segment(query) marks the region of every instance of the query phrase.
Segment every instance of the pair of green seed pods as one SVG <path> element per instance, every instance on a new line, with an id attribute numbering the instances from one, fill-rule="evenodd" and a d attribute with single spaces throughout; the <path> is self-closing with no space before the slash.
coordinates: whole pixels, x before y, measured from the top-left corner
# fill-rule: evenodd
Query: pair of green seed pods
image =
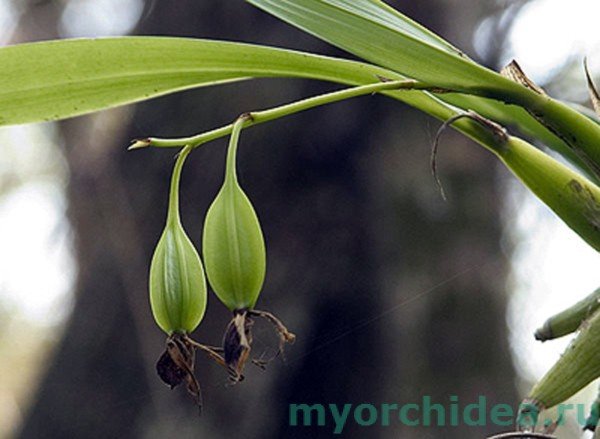
<path id="1" fill-rule="evenodd" d="M 203 233 L 203 255 L 209 282 L 220 301 L 232 311 L 254 308 L 264 281 L 266 269 L 266 253 L 263 235 L 258 218 L 250 201 L 238 183 L 236 169 L 236 155 L 239 138 L 244 119 L 240 118 L 234 125 L 228 149 L 224 183 L 206 215 Z M 175 332 L 190 333 L 196 329 L 206 312 L 207 290 L 205 272 L 199 255 L 182 227 L 179 210 L 179 183 L 183 164 L 191 149 L 186 146 L 178 156 L 171 181 L 169 205 L 166 225 L 152 258 L 149 283 L 151 308 L 155 319 L 160 328 L 169 335 Z"/>
<path id="2" fill-rule="evenodd" d="M 243 377 L 241 373 L 250 351 L 252 316 L 264 317 L 274 324 L 283 342 L 292 342 L 295 338 L 272 314 L 254 309 L 265 279 L 266 267 L 266 252 L 264 239 L 258 218 L 250 201 L 238 183 L 236 168 L 236 158 L 240 132 L 249 115 L 243 115 L 234 123 L 228 148 L 224 182 L 206 215 L 203 233 L 203 254 L 206 272 L 197 251 L 182 226 L 179 211 L 179 183 L 184 162 L 191 151 L 191 146 L 185 147 L 177 157 L 171 181 L 168 211 L 166 225 L 155 250 L 150 267 L 149 284 L 151 309 L 156 323 L 168 335 L 167 348 L 157 365 L 158 374 L 171 388 L 186 380 L 188 389 L 200 405 L 199 386 L 193 374 L 195 349 L 201 349 L 220 364 L 227 368 L 233 381 L 240 381 Z M 204 316 L 207 302 L 207 289 L 206 276 L 218 298 L 235 315 L 226 330 L 223 348 L 209 347 L 196 342 L 187 335 L 197 328 Z"/>

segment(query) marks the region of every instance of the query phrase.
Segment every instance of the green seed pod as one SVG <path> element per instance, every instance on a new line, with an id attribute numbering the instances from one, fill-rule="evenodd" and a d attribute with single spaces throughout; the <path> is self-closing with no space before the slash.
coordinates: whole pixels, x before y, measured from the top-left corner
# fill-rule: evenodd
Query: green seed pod
<path id="1" fill-rule="evenodd" d="M 182 227 L 179 211 L 179 184 L 182 166 L 191 148 L 186 147 L 177 158 L 171 181 L 170 196 L 166 225 L 155 250 L 150 267 L 149 285 L 151 306 L 154 317 L 159 327 L 169 335 L 175 332 L 188 333 L 193 331 L 198 325 L 204 316 L 207 299 L 207 289 L 204 271 L 199 255 Z"/>
<path id="2" fill-rule="evenodd" d="M 205 221 L 203 233 L 203 254 L 209 282 L 219 299 L 231 310 L 252 309 L 256 302 L 264 281 L 266 268 L 266 255 L 264 239 L 257 216 L 250 201 L 238 183 L 236 171 L 236 154 L 240 132 L 246 118 L 242 116 L 234 124 L 228 149 L 224 183 L 208 211 Z"/>
<path id="3" fill-rule="evenodd" d="M 539 382 L 533 388 L 527 400 L 534 403 L 540 410 L 550 408 L 562 402 L 573 395 L 594 380 L 600 376 L 600 311 L 597 311 L 590 319 L 582 324 L 580 332 L 561 357 Z"/>
<path id="4" fill-rule="evenodd" d="M 594 292 L 571 307 L 549 318 L 535 333 L 535 338 L 541 341 L 545 341 L 561 337 L 577 330 L 581 323 L 596 311 L 600 306 L 600 287 Z"/>

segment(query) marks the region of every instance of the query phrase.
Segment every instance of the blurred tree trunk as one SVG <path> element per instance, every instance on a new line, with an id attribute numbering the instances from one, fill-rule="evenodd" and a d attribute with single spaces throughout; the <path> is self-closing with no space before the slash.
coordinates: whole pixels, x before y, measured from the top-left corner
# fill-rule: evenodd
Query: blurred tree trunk
<path id="1" fill-rule="evenodd" d="M 288 403 L 420 403 L 422 395 L 430 395 L 433 401 L 448 405 L 450 394 L 467 404 L 484 394 L 490 403 L 516 401 L 504 316 L 506 262 L 500 248 L 500 198 L 492 158 L 452 131 L 445 134 L 439 163 L 450 201 L 444 203 L 435 191 L 428 165 L 430 134 L 438 124 L 410 109 L 380 97 L 365 97 L 243 132 L 239 156 L 242 182 L 260 215 L 267 240 L 269 270 L 259 307 L 275 312 L 298 334 L 298 343 L 287 351 L 287 367 L 276 361 L 265 373 L 249 369 L 246 382 L 228 389 L 224 372 L 199 356 L 197 373 L 204 391 L 205 411 L 200 420 L 182 388 L 171 392 L 154 376 L 154 362 L 161 352 L 164 337 L 153 324 L 147 300 L 147 266 L 164 223 L 168 181 L 175 151 L 124 152 L 130 138 L 148 135 L 181 135 L 208 129 L 232 120 L 237 114 L 321 92 L 332 86 L 298 81 L 271 80 L 193 91 L 60 124 L 71 173 L 69 218 L 74 232 L 79 273 L 73 314 L 22 431 L 21 438 L 194 437 L 228 438 L 331 437 L 332 427 L 289 427 Z M 340 53 L 242 3 L 182 0 L 175 2 L 153 2 L 151 12 L 141 21 L 137 33 L 240 39 L 334 54 Z M 198 246 L 203 216 L 222 179 L 225 141 L 194 152 L 183 174 L 182 204 L 184 224 Z M 469 8 L 458 8 L 459 1 L 396 2 L 396 6 L 468 50 L 476 21 L 489 12 L 487 2 L 470 2 Z M 395 422 L 387 428 L 347 425 L 343 437 L 439 437 L 441 432 L 427 428 L 403 428 Z M 218 301 L 211 295 L 207 316 L 195 336 L 209 344 L 217 344 L 229 317 Z M 44 16 L 52 2 L 32 7 L 23 23 L 38 23 L 32 39 L 54 37 L 59 11 Z M 478 438 L 499 428 L 489 425 L 478 430 L 464 426 L 443 431 L 444 438 Z M 273 343 L 266 326 L 256 332 L 256 353 Z"/>

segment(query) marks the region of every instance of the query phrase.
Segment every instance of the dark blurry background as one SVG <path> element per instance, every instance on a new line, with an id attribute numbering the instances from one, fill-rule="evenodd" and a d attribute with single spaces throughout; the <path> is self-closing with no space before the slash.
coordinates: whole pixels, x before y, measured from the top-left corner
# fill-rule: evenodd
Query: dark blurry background
<path id="1" fill-rule="evenodd" d="M 261 219 L 267 241 L 268 274 L 258 307 L 276 313 L 297 335 L 297 343 L 288 349 L 285 362 L 273 362 L 265 373 L 249 366 L 245 382 L 230 388 L 224 372 L 198 353 L 197 374 L 203 389 L 205 406 L 201 419 L 183 388 L 171 391 L 155 376 L 154 365 L 164 346 L 164 336 L 152 320 L 147 297 L 147 273 L 151 254 L 165 222 L 168 183 L 175 150 L 125 151 L 130 139 L 138 136 L 183 136 L 225 124 L 242 112 L 267 107 L 333 89 L 335 85 L 296 80 L 260 80 L 182 93 L 59 123 L 59 134 L 68 166 L 68 212 L 78 270 L 72 314 L 55 349 L 42 358 L 42 373 L 16 438 L 330 438 L 333 427 L 289 427 L 288 403 L 420 403 L 422 395 L 430 395 L 433 401 L 448 404 L 451 394 L 467 405 L 483 394 L 489 403 L 518 403 L 505 319 L 508 241 L 501 247 L 501 187 L 494 158 L 453 131 L 446 131 L 438 161 L 449 202 L 444 202 L 435 189 L 428 165 L 430 145 L 438 122 L 395 101 L 375 95 L 317 109 L 243 132 L 239 156 L 240 178 Z M 269 44 L 340 56 L 349 56 L 239 1 L 160 0 L 147 3 L 132 34 L 217 38 Z M 486 0 L 405 0 L 388 2 L 474 56 L 473 35 L 480 22 L 506 9 L 516 12 L 521 3 Z M 198 247 L 204 215 L 222 180 L 225 140 L 194 151 L 184 170 L 181 202 L 184 225 Z M 24 0 L 18 2 L 21 14 L 11 43 L 58 38 L 68 1 Z M 348 422 L 343 438 L 481 438 L 499 427 L 435 429 L 399 426 L 364 428 Z M 490 22 L 478 42 L 483 63 L 496 69 L 512 13 Z M 230 315 L 214 296 L 210 296 L 207 315 L 193 337 L 209 344 L 218 344 Z M 276 343 L 268 326 L 257 324 L 254 353 L 271 352 Z M 86 21 L 71 11 L 68 19 Z"/>

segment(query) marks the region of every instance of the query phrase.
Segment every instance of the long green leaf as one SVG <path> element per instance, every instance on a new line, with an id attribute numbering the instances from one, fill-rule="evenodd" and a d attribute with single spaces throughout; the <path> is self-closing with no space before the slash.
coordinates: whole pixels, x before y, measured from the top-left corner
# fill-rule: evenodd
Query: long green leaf
<path id="1" fill-rule="evenodd" d="M 238 80 L 253 76 L 290 76 L 314 78 L 354 85 L 373 82 L 378 75 L 402 79 L 389 71 L 366 64 L 290 51 L 245 44 L 175 38 L 128 37 L 122 38 L 63 40 L 13 46 L 0 49 L 0 64 L 3 68 L 0 78 L 0 125 L 60 119 L 146 99 L 180 90 Z M 453 111 L 426 92 L 401 92 L 393 96 L 444 120 L 453 115 Z M 557 138 L 538 128 L 539 124 L 522 112 L 519 116 L 509 115 L 512 121 L 521 121 L 523 126 L 532 125 L 531 131 L 546 135 L 548 143 L 556 139 L 555 149 L 568 152 L 568 148 Z M 487 111 L 495 108 L 493 101 L 484 102 L 476 97 L 455 95 L 453 105 L 466 100 L 483 104 L 469 106 L 484 115 L 505 122 L 497 117 L 501 112 Z M 448 51 L 454 51 L 436 40 L 441 40 L 416 25 L 415 33 Z M 395 11 L 391 10 L 380 18 L 391 25 L 400 25 Z"/>
<path id="2" fill-rule="evenodd" d="M 156 37 L 123 37 L 115 38 L 62 40 L 12 46 L 0 48 L 0 125 L 6 125 L 66 118 L 128 103 L 139 101 L 185 89 L 257 77 L 298 77 L 318 79 L 348 84 L 364 84 L 378 81 L 377 76 L 403 79 L 399 74 L 367 64 L 280 49 L 247 44 L 178 38 Z M 447 110 L 446 106 L 430 95 L 420 92 L 403 94 L 411 105 L 437 107 L 443 111 L 441 118 Z"/>
<path id="3" fill-rule="evenodd" d="M 463 53 L 441 37 L 407 17 L 403 15 L 388 5 L 378 0 L 358 0 L 351 3 L 332 1 L 331 4 L 343 9 L 345 8 L 354 14 L 359 15 L 383 26 L 392 29 L 402 29 L 406 34 L 411 35 L 417 39 L 446 51 L 451 54 L 455 55 L 464 56 Z"/>
<path id="4" fill-rule="evenodd" d="M 503 87 L 507 89 L 518 89 L 517 84 L 472 61 L 451 46 L 431 33 L 399 13 L 391 14 L 389 7 L 384 7 L 382 3 L 368 0 L 247 0 L 251 3 L 305 31 L 369 61 L 409 76 L 442 87 L 454 90 L 480 89 L 491 85 Z"/>
<path id="5" fill-rule="evenodd" d="M 0 81 L 0 126 L 46 120 L 58 120 L 124 104 L 140 101 L 180 90 L 255 77 L 292 77 L 316 79 L 352 85 L 372 84 L 382 77 L 397 80 L 406 79 L 403 75 L 374 65 L 294 51 L 256 45 L 195 39 L 160 37 L 121 37 L 116 38 L 62 40 L 12 46 L 0 49 L 0 63 L 2 70 Z M 456 109 L 424 91 L 388 91 L 384 93 L 443 120 L 456 115 Z M 460 121 L 453 126 L 484 145 L 494 140 L 485 129 L 468 121 Z"/>
<path id="6" fill-rule="evenodd" d="M 351 85 L 373 84 L 383 77 L 398 81 L 406 78 L 401 74 L 369 64 L 306 53 L 256 45 L 195 39 L 160 37 L 120 37 L 114 38 L 62 40 L 11 46 L 0 49 L 0 63 L 2 70 L 0 81 L 0 126 L 46 120 L 58 120 L 116 106 L 139 101 L 185 89 L 256 77 L 291 77 L 317 79 Z M 421 91 L 386 91 L 387 95 L 420 109 L 444 121 L 456 114 L 456 109 L 428 93 Z M 482 144 L 490 143 L 489 133 L 481 127 L 467 121 L 460 121 L 454 126 Z"/>
<path id="7" fill-rule="evenodd" d="M 67 40 L 21 45 L 0 49 L 0 63 L 3 67 L 3 75 L 0 81 L 0 111 L 1 125 L 65 118 L 114 106 L 146 99 L 178 90 L 251 77 L 298 77 L 318 79 L 348 84 L 370 84 L 383 77 L 395 80 L 406 79 L 401 74 L 368 64 L 273 48 L 236 43 L 174 38 L 140 37 Z M 445 120 L 457 114 L 457 109 L 422 91 L 385 91 L 387 95 L 403 101 L 436 117 Z M 453 126 L 492 151 L 497 151 L 497 136 L 481 125 L 466 118 L 455 122 Z"/>

